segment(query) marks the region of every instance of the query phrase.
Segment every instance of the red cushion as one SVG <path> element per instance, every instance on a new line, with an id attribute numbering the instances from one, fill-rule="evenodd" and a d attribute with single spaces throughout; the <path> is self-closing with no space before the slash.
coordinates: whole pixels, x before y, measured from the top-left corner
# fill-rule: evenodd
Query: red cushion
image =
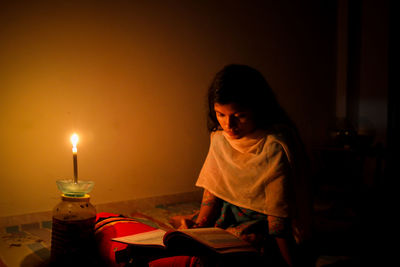
<path id="1" fill-rule="evenodd" d="M 109 266 L 117 267 L 125 265 L 127 263 L 123 263 L 117 264 L 115 258 L 115 252 L 121 250 L 125 249 L 128 245 L 122 243 L 111 241 L 112 238 L 125 236 L 137 233 L 145 232 L 156 229 L 155 228 L 139 222 L 131 218 L 128 218 L 117 214 L 107 213 L 102 212 L 97 214 L 95 229 L 95 234 L 100 253 L 103 260 Z"/>

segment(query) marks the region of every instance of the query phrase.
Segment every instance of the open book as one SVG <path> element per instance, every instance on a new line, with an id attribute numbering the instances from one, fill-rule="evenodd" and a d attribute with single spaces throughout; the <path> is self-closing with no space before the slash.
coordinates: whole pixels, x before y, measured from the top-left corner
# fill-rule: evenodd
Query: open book
<path id="1" fill-rule="evenodd" d="M 241 253 L 256 253 L 257 251 L 251 244 L 220 228 L 197 228 L 193 229 L 171 230 L 167 231 L 158 229 L 147 232 L 111 239 L 114 241 L 125 243 L 133 246 L 157 248 L 189 253 L 193 252 L 198 254 L 202 251 L 210 250 L 215 252 L 218 254 Z"/>

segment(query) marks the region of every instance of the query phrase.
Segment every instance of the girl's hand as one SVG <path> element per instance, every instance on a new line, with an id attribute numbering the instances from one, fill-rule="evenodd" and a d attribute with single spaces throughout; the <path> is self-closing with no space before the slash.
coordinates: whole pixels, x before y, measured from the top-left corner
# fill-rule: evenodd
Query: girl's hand
<path id="1" fill-rule="evenodd" d="M 246 241 L 252 244 L 252 245 L 256 247 L 260 247 L 262 244 L 264 240 L 262 236 L 263 235 L 257 235 L 253 233 L 249 233 L 251 234 L 244 234 L 240 235 L 241 238 Z"/>
<path id="2" fill-rule="evenodd" d="M 246 241 L 250 243 L 255 243 L 257 240 L 258 242 L 257 237 L 255 234 L 243 234 L 239 236 L 241 237 L 241 238 Z"/>
<path id="3" fill-rule="evenodd" d="M 192 228 L 195 223 L 194 221 L 189 219 L 184 218 L 182 219 L 181 220 L 181 224 L 178 229 L 178 230 L 183 229 L 187 229 Z"/>
<path id="4" fill-rule="evenodd" d="M 192 215 L 188 216 L 177 216 L 173 218 L 174 225 L 176 225 L 178 230 L 181 229 L 197 228 L 202 227 L 209 227 L 214 225 L 215 221 L 219 214 L 221 201 L 211 193 L 204 189 L 203 199 L 201 204 L 200 211 L 195 215 L 197 216 Z"/>

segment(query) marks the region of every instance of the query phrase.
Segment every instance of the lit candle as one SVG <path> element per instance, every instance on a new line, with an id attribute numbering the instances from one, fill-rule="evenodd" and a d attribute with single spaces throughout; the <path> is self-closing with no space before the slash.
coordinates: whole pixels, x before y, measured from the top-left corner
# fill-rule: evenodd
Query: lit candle
<path id="1" fill-rule="evenodd" d="M 78 135 L 74 133 L 71 137 L 71 140 L 70 138 L 73 148 L 72 146 L 73 158 L 74 176 L 74 183 L 76 183 L 78 182 L 78 178 L 77 161 L 77 144 L 79 140 L 79 139 Z"/>

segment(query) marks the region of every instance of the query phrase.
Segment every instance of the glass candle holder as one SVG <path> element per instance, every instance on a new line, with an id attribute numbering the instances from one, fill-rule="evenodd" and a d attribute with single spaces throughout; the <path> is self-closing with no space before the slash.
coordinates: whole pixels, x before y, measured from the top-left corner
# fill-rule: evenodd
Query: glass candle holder
<path id="1" fill-rule="evenodd" d="M 69 180 L 65 179 L 66 180 L 57 180 L 56 182 L 59 189 L 65 196 L 74 197 L 82 197 L 84 196 L 92 190 L 94 186 L 94 182 L 93 181 L 89 181 L 79 180 L 75 183 L 73 180 Z"/>

